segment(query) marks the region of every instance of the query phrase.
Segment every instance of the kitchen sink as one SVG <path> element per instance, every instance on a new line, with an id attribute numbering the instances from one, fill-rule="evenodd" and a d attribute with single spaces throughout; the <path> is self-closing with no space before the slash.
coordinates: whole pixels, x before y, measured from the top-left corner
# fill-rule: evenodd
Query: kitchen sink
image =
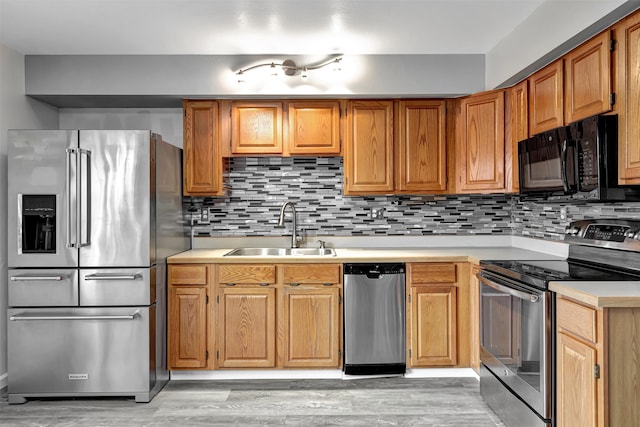
<path id="1" fill-rule="evenodd" d="M 334 250 L 329 248 L 236 248 L 223 255 L 226 256 L 263 256 L 267 257 L 290 256 L 335 256 L 336 254 Z"/>

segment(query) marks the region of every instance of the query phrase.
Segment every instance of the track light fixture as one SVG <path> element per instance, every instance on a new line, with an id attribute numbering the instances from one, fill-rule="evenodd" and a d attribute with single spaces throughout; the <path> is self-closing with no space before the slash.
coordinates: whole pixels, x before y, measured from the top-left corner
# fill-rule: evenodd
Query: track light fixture
<path id="1" fill-rule="evenodd" d="M 326 67 L 333 64 L 334 71 L 341 71 L 340 63 L 343 57 L 339 56 L 323 62 L 319 63 L 304 65 L 297 65 L 292 59 L 286 59 L 280 63 L 274 62 L 270 62 L 258 64 L 241 69 L 236 72 L 238 79 L 238 83 L 244 83 L 245 79 L 245 73 L 258 68 L 266 67 L 270 67 L 271 75 L 275 76 L 278 75 L 281 70 L 284 75 L 289 76 L 300 74 L 302 80 L 307 80 L 309 76 L 309 71 L 311 71 Z"/>

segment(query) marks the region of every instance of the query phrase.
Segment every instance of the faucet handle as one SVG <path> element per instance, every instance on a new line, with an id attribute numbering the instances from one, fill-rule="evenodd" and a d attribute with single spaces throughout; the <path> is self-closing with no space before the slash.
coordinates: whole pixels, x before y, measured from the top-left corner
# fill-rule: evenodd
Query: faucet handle
<path id="1" fill-rule="evenodd" d="M 322 240 L 318 240 L 319 245 L 320 249 L 325 249 L 325 246 L 326 242 Z"/>

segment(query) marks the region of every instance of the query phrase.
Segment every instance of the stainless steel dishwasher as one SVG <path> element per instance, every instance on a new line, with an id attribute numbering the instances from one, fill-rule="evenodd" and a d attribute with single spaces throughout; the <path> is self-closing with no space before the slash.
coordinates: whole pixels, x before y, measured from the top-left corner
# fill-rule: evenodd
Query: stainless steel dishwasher
<path id="1" fill-rule="evenodd" d="M 360 264 L 344 264 L 344 346 L 345 350 L 344 369 L 345 374 L 357 375 L 378 374 L 404 374 L 406 369 L 405 344 L 405 263 L 358 263 Z"/>

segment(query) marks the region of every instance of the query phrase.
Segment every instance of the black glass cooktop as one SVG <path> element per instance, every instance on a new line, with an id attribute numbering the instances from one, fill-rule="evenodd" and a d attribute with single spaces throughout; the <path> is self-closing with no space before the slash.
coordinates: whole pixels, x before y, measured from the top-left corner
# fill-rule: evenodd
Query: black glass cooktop
<path id="1" fill-rule="evenodd" d="M 640 274 L 635 274 L 619 270 L 610 269 L 587 263 L 568 260 L 500 260 L 496 261 L 481 261 L 480 265 L 485 269 L 507 277 L 546 290 L 549 281 L 640 281 Z"/>

